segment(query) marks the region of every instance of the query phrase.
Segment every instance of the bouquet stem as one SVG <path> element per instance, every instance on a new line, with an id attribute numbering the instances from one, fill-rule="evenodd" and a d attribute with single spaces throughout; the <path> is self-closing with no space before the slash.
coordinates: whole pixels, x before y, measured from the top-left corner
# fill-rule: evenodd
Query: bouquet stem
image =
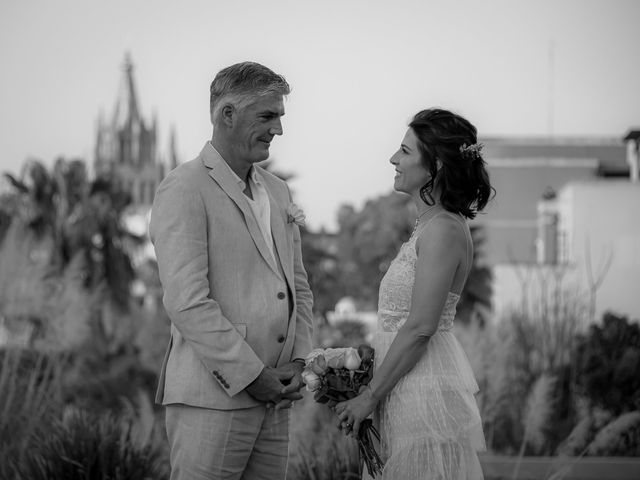
<path id="1" fill-rule="evenodd" d="M 364 463 L 370 476 L 374 477 L 379 474 L 381 474 L 384 464 L 377 452 L 374 443 L 372 436 L 378 441 L 380 440 L 380 435 L 370 419 L 365 419 L 361 424 L 357 440 L 360 456 L 361 470 L 362 468 L 362 463 Z"/>

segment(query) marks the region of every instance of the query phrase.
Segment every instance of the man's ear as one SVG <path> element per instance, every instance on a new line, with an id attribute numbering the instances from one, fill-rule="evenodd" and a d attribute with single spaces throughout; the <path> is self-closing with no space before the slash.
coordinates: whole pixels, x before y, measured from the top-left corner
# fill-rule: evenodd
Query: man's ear
<path id="1" fill-rule="evenodd" d="M 441 160 L 440 159 L 436 159 L 436 170 L 439 172 L 442 167 L 443 164 Z"/>
<path id="2" fill-rule="evenodd" d="M 236 112 L 235 108 L 232 104 L 228 103 L 223 106 L 220 111 L 220 118 L 223 123 L 228 127 L 232 127 L 234 122 Z"/>

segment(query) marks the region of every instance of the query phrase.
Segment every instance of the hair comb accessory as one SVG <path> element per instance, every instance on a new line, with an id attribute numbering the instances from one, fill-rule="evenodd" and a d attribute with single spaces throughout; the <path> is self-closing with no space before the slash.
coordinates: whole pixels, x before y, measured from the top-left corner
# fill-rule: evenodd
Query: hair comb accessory
<path id="1" fill-rule="evenodd" d="M 459 150 L 463 158 L 473 161 L 474 160 L 481 158 L 481 151 L 485 144 L 480 143 L 476 143 L 469 145 L 465 143 L 460 146 Z"/>

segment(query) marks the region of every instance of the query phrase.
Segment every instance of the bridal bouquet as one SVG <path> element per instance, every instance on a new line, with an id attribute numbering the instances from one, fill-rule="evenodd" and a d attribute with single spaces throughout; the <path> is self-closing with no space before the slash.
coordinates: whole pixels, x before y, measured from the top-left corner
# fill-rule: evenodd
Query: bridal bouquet
<path id="1" fill-rule="evenodd" d="M 327 404 L 332 407 L 338 403 L 356 397 L 362 387 L 367 385 L 372 378 L 374 361 L 374 349 L 366 345 L 361 345 L 357 348 L 341 348 L 315 349 L 307 356 L 302 376 L 308 390 L 314 392 L 314 398 L 316 402 Z M 361 461 L 365 463 L 369 473 L 372 477 L 381 472 L 383 463 L 375 449 L 372 436 L 379 440 L 379 435 L 370 419 L 365 419 L 361 424 L 357 440 Z"/>

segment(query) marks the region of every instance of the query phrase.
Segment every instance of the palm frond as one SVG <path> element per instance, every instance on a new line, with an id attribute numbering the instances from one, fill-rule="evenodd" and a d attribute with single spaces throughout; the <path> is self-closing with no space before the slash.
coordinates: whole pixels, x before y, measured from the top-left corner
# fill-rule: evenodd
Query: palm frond
<path id="1" fill-rule="evenodd" d="M 5 171 L 4 176 L 9 182 L 13 187 L 21 193 L 28 193 L 29 189 L 26 184 L 19 180 L 11 174 Z"/>

